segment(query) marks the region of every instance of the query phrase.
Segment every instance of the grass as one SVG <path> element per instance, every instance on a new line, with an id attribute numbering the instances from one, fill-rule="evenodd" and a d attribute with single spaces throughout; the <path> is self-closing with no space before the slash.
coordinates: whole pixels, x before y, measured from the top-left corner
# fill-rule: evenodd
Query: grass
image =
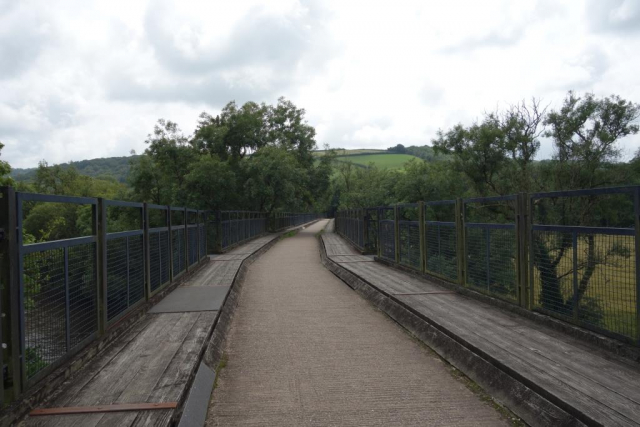
<path id="1" fill-rule="evenodd" d="M 386 153 L 386 150 L 370 149 L 344 149 L 340 150 L 335 150 L 338 156 L 350 154 L 374 153 Z M 313 151 L 313 156 L 322 156 L 327 152 L 324 150 Z"/>
<path id="2" fill-rule="evenodd" d="M 298 234 L 299 229 L 295 229 L 287 232 L 283 234 L 281 238 L 283 238 L 281 239 L 293 237 Z"/>
<path id="3" fill-rule="evenodd" d="M 216 366 L 215 377 L 214 385 L 213 389 L 215 390 L 218 386 L 218 382 L 220 375 L 221 371 L 227 366 L 228 360 L 228 355 L 225 353 L 223 353 L 217 367 Z"/>
<path id="4" fill-rule="evenodd" d="M 405 164 L 409 161 L 416 158 L 415 156 L 404 154 L 378 154 L 374 155 L 363 155 L 342 157 L 338 156 L 336 160 L 343 161 L 349 161 L 356 164 L 367 166 L 372 163 L 379 168 L 384 169 L 403 169 Z"/>

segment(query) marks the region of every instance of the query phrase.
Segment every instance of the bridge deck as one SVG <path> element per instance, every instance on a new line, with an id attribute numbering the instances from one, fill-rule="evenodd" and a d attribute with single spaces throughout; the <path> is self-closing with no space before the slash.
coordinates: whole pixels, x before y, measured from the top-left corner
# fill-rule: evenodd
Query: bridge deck
<path id="1" fill-rule="evenodd" d="M 126 403 L 147 403 L 177 402 L 183 399 L 200 360 L 200 355 L 212 330 L 218 311 L 187 312 L 147 314 L 119 339 L 71 378 L 43 407 L 50 408 L 107 405 Z M 173 409 L 68 415 L 54 415 L 30 417 L 25 421 L 28 426 L 113 426 L 168 425 L 174 413 Z M 242 261 L 276 237 L 276 235 L 267 235 L 249 242 L 223 255 L 212 256 L 211 261 L 178 288 L 198 286 L 231 286 Z"/>
<path id="2" fill-rule="evenodd" d="M 549 395 L 557 405 L 566 405 L 589 420 L 606 425 L 640 426 L 640 366 L 629 359 L 620 357 L 565 334 L 494 306 L 457 293 L 444 293 L 445 289 L 435 284 L 391 268 L 377 262 L 348 262 L 354 259 L 366 261 L 337 234 L 329 232 L 322 235 L 329 258 L 368 283 L 419 312 L 431 322 L 451 336 L 500 365 L 520 375 L 534 387 Z"/>
<path id="3" fill-rule="evenodd" d="M 509 424 L 497 411 L 450 374 L 450 367 L 410 337 L 395 323 L 353 292 L 321 264 L 315 233 L 323 227 L 323 222 L 281 241 L 248 268 L 224 349 L 227 364 L 221 371 L 209 411 L 208 426 L 260 425 L 269 426 L 369 425 L 490 426 Z"/>

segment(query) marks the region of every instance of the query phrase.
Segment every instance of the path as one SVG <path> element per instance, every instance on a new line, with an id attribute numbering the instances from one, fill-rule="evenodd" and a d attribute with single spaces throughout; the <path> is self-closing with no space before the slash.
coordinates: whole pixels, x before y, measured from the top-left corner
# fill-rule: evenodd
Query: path
<path id="1" fill-rule="evenodd" d="M 327 223 L 321 220 L 293 237 L 284 239 L 250 266 L 233 319 L 225 350 L 227 365 L 222 370 L 209 407 L 208 426 L 256 425 L 281 426 L 330 425 L 399 425 L 462 426 L 507 425 L 496 410 L 467 388 L 465 384 L 451 375 L 450 368 L 429 350 L 422 346 L 385 315 L 374 308 L 322 266 L 315 234 Z"/>

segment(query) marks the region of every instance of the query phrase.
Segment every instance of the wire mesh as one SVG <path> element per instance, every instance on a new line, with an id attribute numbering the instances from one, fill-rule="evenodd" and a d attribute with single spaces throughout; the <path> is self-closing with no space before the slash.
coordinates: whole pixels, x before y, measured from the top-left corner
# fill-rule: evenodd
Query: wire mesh
<path id="1" fill-rule="evenodd" d="M 431 272 L 450 280 L 454 282 L 458 280 L 457 238 L 455 222 L 425 221 L 425 236 L 426 268 L 427 272 Z"/>
<path id="2" fill-rule="evenodd" d="M 634 230 L 630 229 L 628 235 L 601 233 L 590 233 L 587 228 L 575 227 L 569 231 L 538 230 L 534 227 L 532 234 L 532 254 L 534 269 L 532 276 L 533 296 L 533 307 L 564 319 L 581 325 L 608 331 L 632 338 L 637 336 L 635 260 L 635 241 Z"/>
<path id="3" fill-rule="evenodd" d="M 144 250 L 143 235 L 137 235 L 114 238 L 107 240 L 107 320 L 109 321 L 115 318 L 144 298 Z"/>
<path id="4" fill-rule="evenodd" d="M 485 293 L 513 302 L 518 302 L 516 275 L 516 239 L 515 226 L 511 224 L 467 224 L 465 236 L 465 242 L 467 261 L 467 285 Z"/>
<path id="5" fill-rule="evenodd" d="M 395 261 L 395 224 L 393 220 L 385 220 L 380 221 L 379 241 L 380 247 L 380 253 L 381 257 L 390 260 Z"/>
<path id="6" fill-rule="evenodd" d="M 95 250 L 95 243 L 89 243 L 55 249 L 39 251 L 24 255 L 23 260 L 24 307 L 25 317 L 24 331 L 25 337 L 25 366 L 27 378 L 31 378 L 43 369 L 65 356 L 66 353 L 97 331 L 97 311 L 96 294 L 97 284 Z"/>
<path id="7" fill-rule="evenodd" d="M 188 261 L 190 266 L 198 262 L 198 231 L 197 224 L 193 226 L 189 226 L 188 231 Z"/>
<path id="8" fill-rule="evenodd" d="M 198 227 L 199 233 L 199 257 L 202 258 L 206 256 L 207 254 L 206 229 L 206 225 L 205 223 L 201 223 Z"/>
<path id="9" fill-rule="evenodd" d="M 174 277 L 184 271 L 186 267 L 185 262 L 185 233 L 184 226 L 180 228 L 171 230 L 172 234 L 172 246 L 173 252 L 172 257 L 173 269 Z"/>
<path id="10" fill-rule="evenodd" d="M 156 231 L 150 230 L 149 234 L 150 256 L 150 283 L 151 291 L 154 291 L 158 289 L 163 285 L 169 282 L 170 274 L 169 242 L 168 240 L 169 232 L 165 230 L 163 231 Z"/>
<path id="11" fill-rule="evenodd" d="M 399 241 L 399 263 L 415 269 L 421 269 L 421 259 L 420 240 L 419 221 L 407 221 L 403 220 L 398 223 Z"/>

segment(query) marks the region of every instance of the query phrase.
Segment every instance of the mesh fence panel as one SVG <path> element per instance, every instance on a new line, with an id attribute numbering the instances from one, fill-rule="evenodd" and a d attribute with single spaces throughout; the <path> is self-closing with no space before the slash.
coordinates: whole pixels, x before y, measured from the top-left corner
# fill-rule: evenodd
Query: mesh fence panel
<path id="1" fill-rule="evenodd" d="M 31 378 L 40 371 L 62 357 L 71 349 L 97 331 L 97 315 L 96 294 L 97 280 L 96 273 L 95 242 L 62 248 L 24 254 L 23 262 L 24 274 L 25 348 L 25 361 L 27 378 Z M 65 249 L 68 253 L 67 258 L 68 268 L 65 270 Z M 68 314 L 70 323 L 65 320 Z"/>
<path id="2" fill-rule="evenodd" d="M 129 236 L 129 296 L 128 303 L 130 307 L 143 299 L 145 295 L 144 258 L 144 244 L 143 235 Z"/>
<path id="3" fill-rule="evenodd" d="M 107 241 L 107 320 L 111 320 L 124 312 L 130 307 L 144 298 L 144 246 L 142 234 L 133 236 L 114 238 Z"/>
<path id="4" fill-rule="evenodd" d="M 66 301 L 64 248 L 26 254 L 23 259 L 24 273 L 25 345 L 25 353 L 27 377 L 30 378 L 38 372 L 61 357 L 66 353 Z"/>
<path id="5" fill-rule="evenodd" d="M 381 257 L 390 260 L 395 261 L 395 225 L 393 220 L 381 220 L 380 223 L 379 241 L 380 245 L 380 251 Z"/>
<path id="6" fill-rule="evenodd" d="M 468 227 L 466 231 L 467 270 L 467 284 L 482 292 L 517 303 L 516 269 L 515 265 L 516 247 L 515 227 L 511 225 L 499 226 L 495 224 L 488 224 Z"/>
<path id="7" fill-rule="evenodd" d="M 426 270 L 439 275 L 455 282 L 458 278 L 457 257 L 457 245 L 456 228 L 454 222 L 445 222 L 425 221 Z"/>
<path id="8" fill-rule="evenodd" d="M 121 238 L 112 239 L 107 242 L 107 319 L 110 320 L 119 314 L 126 310 L 128 302 L 127 277 L 127 258 L 126 237 Z"/>
<path id="9" fill-rule="evenodd" d="M 181 228 L 172 230 L 172 236 L 173 262 L 174 276 L 176 276 L 185 270 L 185 232 L 184 228 Z"/>
<path id="10" fill-rule="evenodd" d="M 571 232 L 532 230 L 533 284 L 533 307 L 581 325 L 605 330 L 631 338 L 636 337 L 638 327 L 636 317 L 635 248 L 635 237 L 631 235 L 591 234 L 577 229 Z"/>
<path id="11" fill-rule="evenodd" d="M 203 223 L 199 225 L 199 254 L 200 258 L 204 257 L 207 253 L 206 229 L 206 225 Z"/>
<path id="12" fill-rule="evenodd" d="M 70 327 L 70 349 L 74 347 L 97 331 L 98 327 L 97 320 L 97 300 L 96 243 L 72 246 L 68 248 L 69 280 L 69 305 Z"/>
<path id="13" fill-rule="evenodd" d="M 189 265 L 192 265 L 198 261 L 198 231 L 197 226 L 190 226 L 188 229 L 188 259 Z"/>
<path id="14" fill-rule="evenodd" d="M 415 269 L 421 269 L 420 235 L 419 224 L 417 221 L 403 221 L 399 221 L 398 227 L 399 231 L 399 262 L 404 265 L 408 266 Z"/>

